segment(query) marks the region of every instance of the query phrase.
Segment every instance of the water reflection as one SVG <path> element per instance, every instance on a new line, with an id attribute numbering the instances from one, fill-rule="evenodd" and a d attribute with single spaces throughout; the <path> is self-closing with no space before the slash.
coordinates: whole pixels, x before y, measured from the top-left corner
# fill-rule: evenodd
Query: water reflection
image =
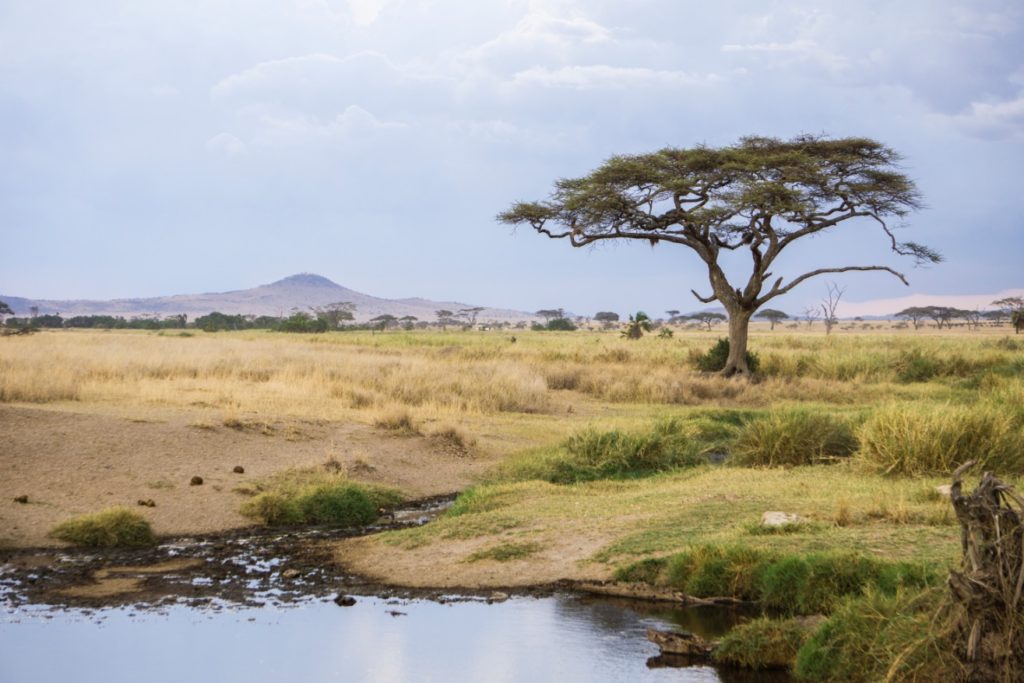
<path id="1" fill-rule="evenodd" d="M 175 605 L 148 612 L 127 606 L 95 610 L 53 610 L 35 604 L 10 608 L 0 618 L 0 681 L 125 681 L 150 683 L 185 680 L 430 682 L 487 681 L 514 683 L 545 681 L 720 681 L 731 683 L 788 679 L 721 674 L 706 666 L 682 669 L 650 668 L 647 661 L 659 653 L 644 637 L 646 627 L 666 628 L 681 620 L 691 625 L 697 617 L 680 611 L 657 609 L 644 615 L 619 602 L 566 597 L 516 598 L 494 606 L 475 601 L 443 604 L 426 600 L 406 601 L 360 598 L 355 606 L 344 608 L 323 600 L 290 606 L 252 607 L 221 605 L 219 610 Z"/>

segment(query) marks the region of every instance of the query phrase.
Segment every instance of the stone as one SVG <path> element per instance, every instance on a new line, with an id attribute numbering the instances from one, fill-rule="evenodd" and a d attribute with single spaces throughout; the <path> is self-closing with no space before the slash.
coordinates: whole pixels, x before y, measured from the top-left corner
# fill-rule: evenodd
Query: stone
<path id="1" fill-rule="evenodd" d="M 292 568 L 288 568 L 283 570 L 281 574 L 282 578 L 287 579 L 292 579 L 296 578 L 300 575 L 300 571 L 296 569 Z"/>
<path id="2" fill-rule="evenodd" d="M 663 654 L 682 655 L 697 658 L 708 658 L 716 645 L 709 642 L 694 634 L 687 632 L 680 632 L 662 631 L 648 628 L 646 634 L 647 639 L 657 645 Z"/>
<path id="3" fill-rule="evenodd" d="M 343 607 L 347 607 L 352 606 L 356 604 L 356 599 L 350 596 L 340 594 L 333 600 L 336 604 Z"/>
<path id="4" fill-rule="evenodd" d="M 486 599 L 487 604 L 500 603 L 506 601 L 509 597 L 507 593 L 495 591 Z"/>
<path id="5" fill-rule="evenodd" d="M 204 482 L 203 478 L 199 476 L 193 476 L 190 481 L 190 486 L 195 486 L 202 485 Z"/>
<path id="6" fill-rule="evenodd" d="M 140 499 L 137 501 L 137 505 L 151 508 L 156 507 L 155 501 L 151 499 Z"/>
<path id="7" fill-rule="evenodd" d="M 27 495 L 20 495 L 13 498 L 13 502 L 21 504 L 27 504 L 29 499 Z"/>
<path id="8" fill-rule="evenodd" d="M 761 525 L 767 527 L 778 527 L 801 523 L 807 521 L 805 518 L 795 514 L 778 511 L 767 511 L 763 513 L 761 520 Z"/>
<path id="9" fill-rule="evenodd" d="M 951 493 L 952 485 L 948 484 L 940 485 L 935 487 L 935 491 L 939 496 L 947 498 L 951 498 Z"/>
<path id="10" fill-rule="evenodd" d="M 239 465 L 235 465 L 233 469 L 233 473 L 240 474 L 244 474 L 245 470 L 243 466 Z"/>

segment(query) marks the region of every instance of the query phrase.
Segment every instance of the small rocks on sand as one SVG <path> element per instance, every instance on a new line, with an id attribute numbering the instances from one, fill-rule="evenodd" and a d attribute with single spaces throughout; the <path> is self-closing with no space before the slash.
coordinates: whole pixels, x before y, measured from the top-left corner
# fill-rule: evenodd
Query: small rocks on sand
<path id="1" fill-rule="evenodd" d="M 506 601 L 509 597 L 507 593 L 494 591 L 486 600 L 486 603 L 489 604 L 500 603 Z"/>
<path id="2" fill-rule="evenodd" d="M 193 476 L 190 481 L 190 486 L 195 486 L 202 485 L 204 482 L 203 478 L 199 476 Z"/>
<path id="3" fill-rule="evenodd" d="M 357 601 L 354 597 L 349 596 L 340 594 L 335 598 L 334 602 L 338 605 L 343 607 L 347 607 L 355 605 Z"/>
<path id="4" fill-rule="evenodd" d="M 29 499 L 27 495 L 20 495 L 13 498 L 13 502 L 21 504 L 27 504 Z"/>
<path id="5" fill-rule="evenodd" d="M 137 505 L 151 508 L 156 507 L 156 502 L 152 499 L 140 499 L 137 501 Z"/>
<path id="6" fill-rule="evenodd" d="M 244 474 L 245 470 L 243 466 L 239 465 L 235 465 L 233 469 L 233 473 L 240 474 Z"/>

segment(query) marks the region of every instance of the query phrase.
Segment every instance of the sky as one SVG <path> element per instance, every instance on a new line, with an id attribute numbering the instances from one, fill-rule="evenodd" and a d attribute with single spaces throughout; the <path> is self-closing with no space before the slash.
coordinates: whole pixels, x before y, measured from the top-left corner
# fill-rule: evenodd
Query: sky
<path id="1" fill-rule="evenodd" d="M 699 145 L 729 145 L 748 134 L 790 137 L 804 133 L 875 138 L 904 155 L 904 170 L 918 185 L 927 207 L 909 216 L 900 237 L 929 245 L 946 255 L 945 263 L 924 269 L 891 254 L 883 234 L 868 224 L 853 224 L 793 247 L 779 261 L 775 274 L 793 276 L 816 267 L 882 264 L 906 271 L 911 287 L 882 272 L 833 277 L 849 303 L 919 294 L 985 294 L 1024 287 L 1020 256 L 1024 253 L 1024 5 L 1017 0 L 786 1 L 586 0 L 177 0 L 171 3 L 136 0 L 0 0 L 0 294 L 38 298 L 116 298 L 244 289 L 300 272 L 316 272 L 357 291 L 389 298 L 416 296 L 531 311 L 559 307 L 578 313 L 703 309 L 689 290 L 708 292 L 706 269 L 693 253 L 680 246 L 606 243 L 585 249 L 496 223 L 495 216 L 516 201 L 544 199 L 558 178 L 583 176 L 611 155 Z M 795 313 L 826 295 L 826 279 L 807 282 L 771 306 Z"/>

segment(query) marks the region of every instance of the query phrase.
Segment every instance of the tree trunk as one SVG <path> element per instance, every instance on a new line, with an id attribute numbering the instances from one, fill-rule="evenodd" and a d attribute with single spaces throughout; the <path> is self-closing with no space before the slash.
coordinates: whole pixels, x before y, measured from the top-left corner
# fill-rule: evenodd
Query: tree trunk
<path id="1" fill-rule="evenodd" d="M 721 373 L 725 377 L 741 376 L 748 377 L 752 374 L 746 361 L 749 321 L 754 311 L 740 310 L 729 310 L 729 355 L 725 366 Z"/>

